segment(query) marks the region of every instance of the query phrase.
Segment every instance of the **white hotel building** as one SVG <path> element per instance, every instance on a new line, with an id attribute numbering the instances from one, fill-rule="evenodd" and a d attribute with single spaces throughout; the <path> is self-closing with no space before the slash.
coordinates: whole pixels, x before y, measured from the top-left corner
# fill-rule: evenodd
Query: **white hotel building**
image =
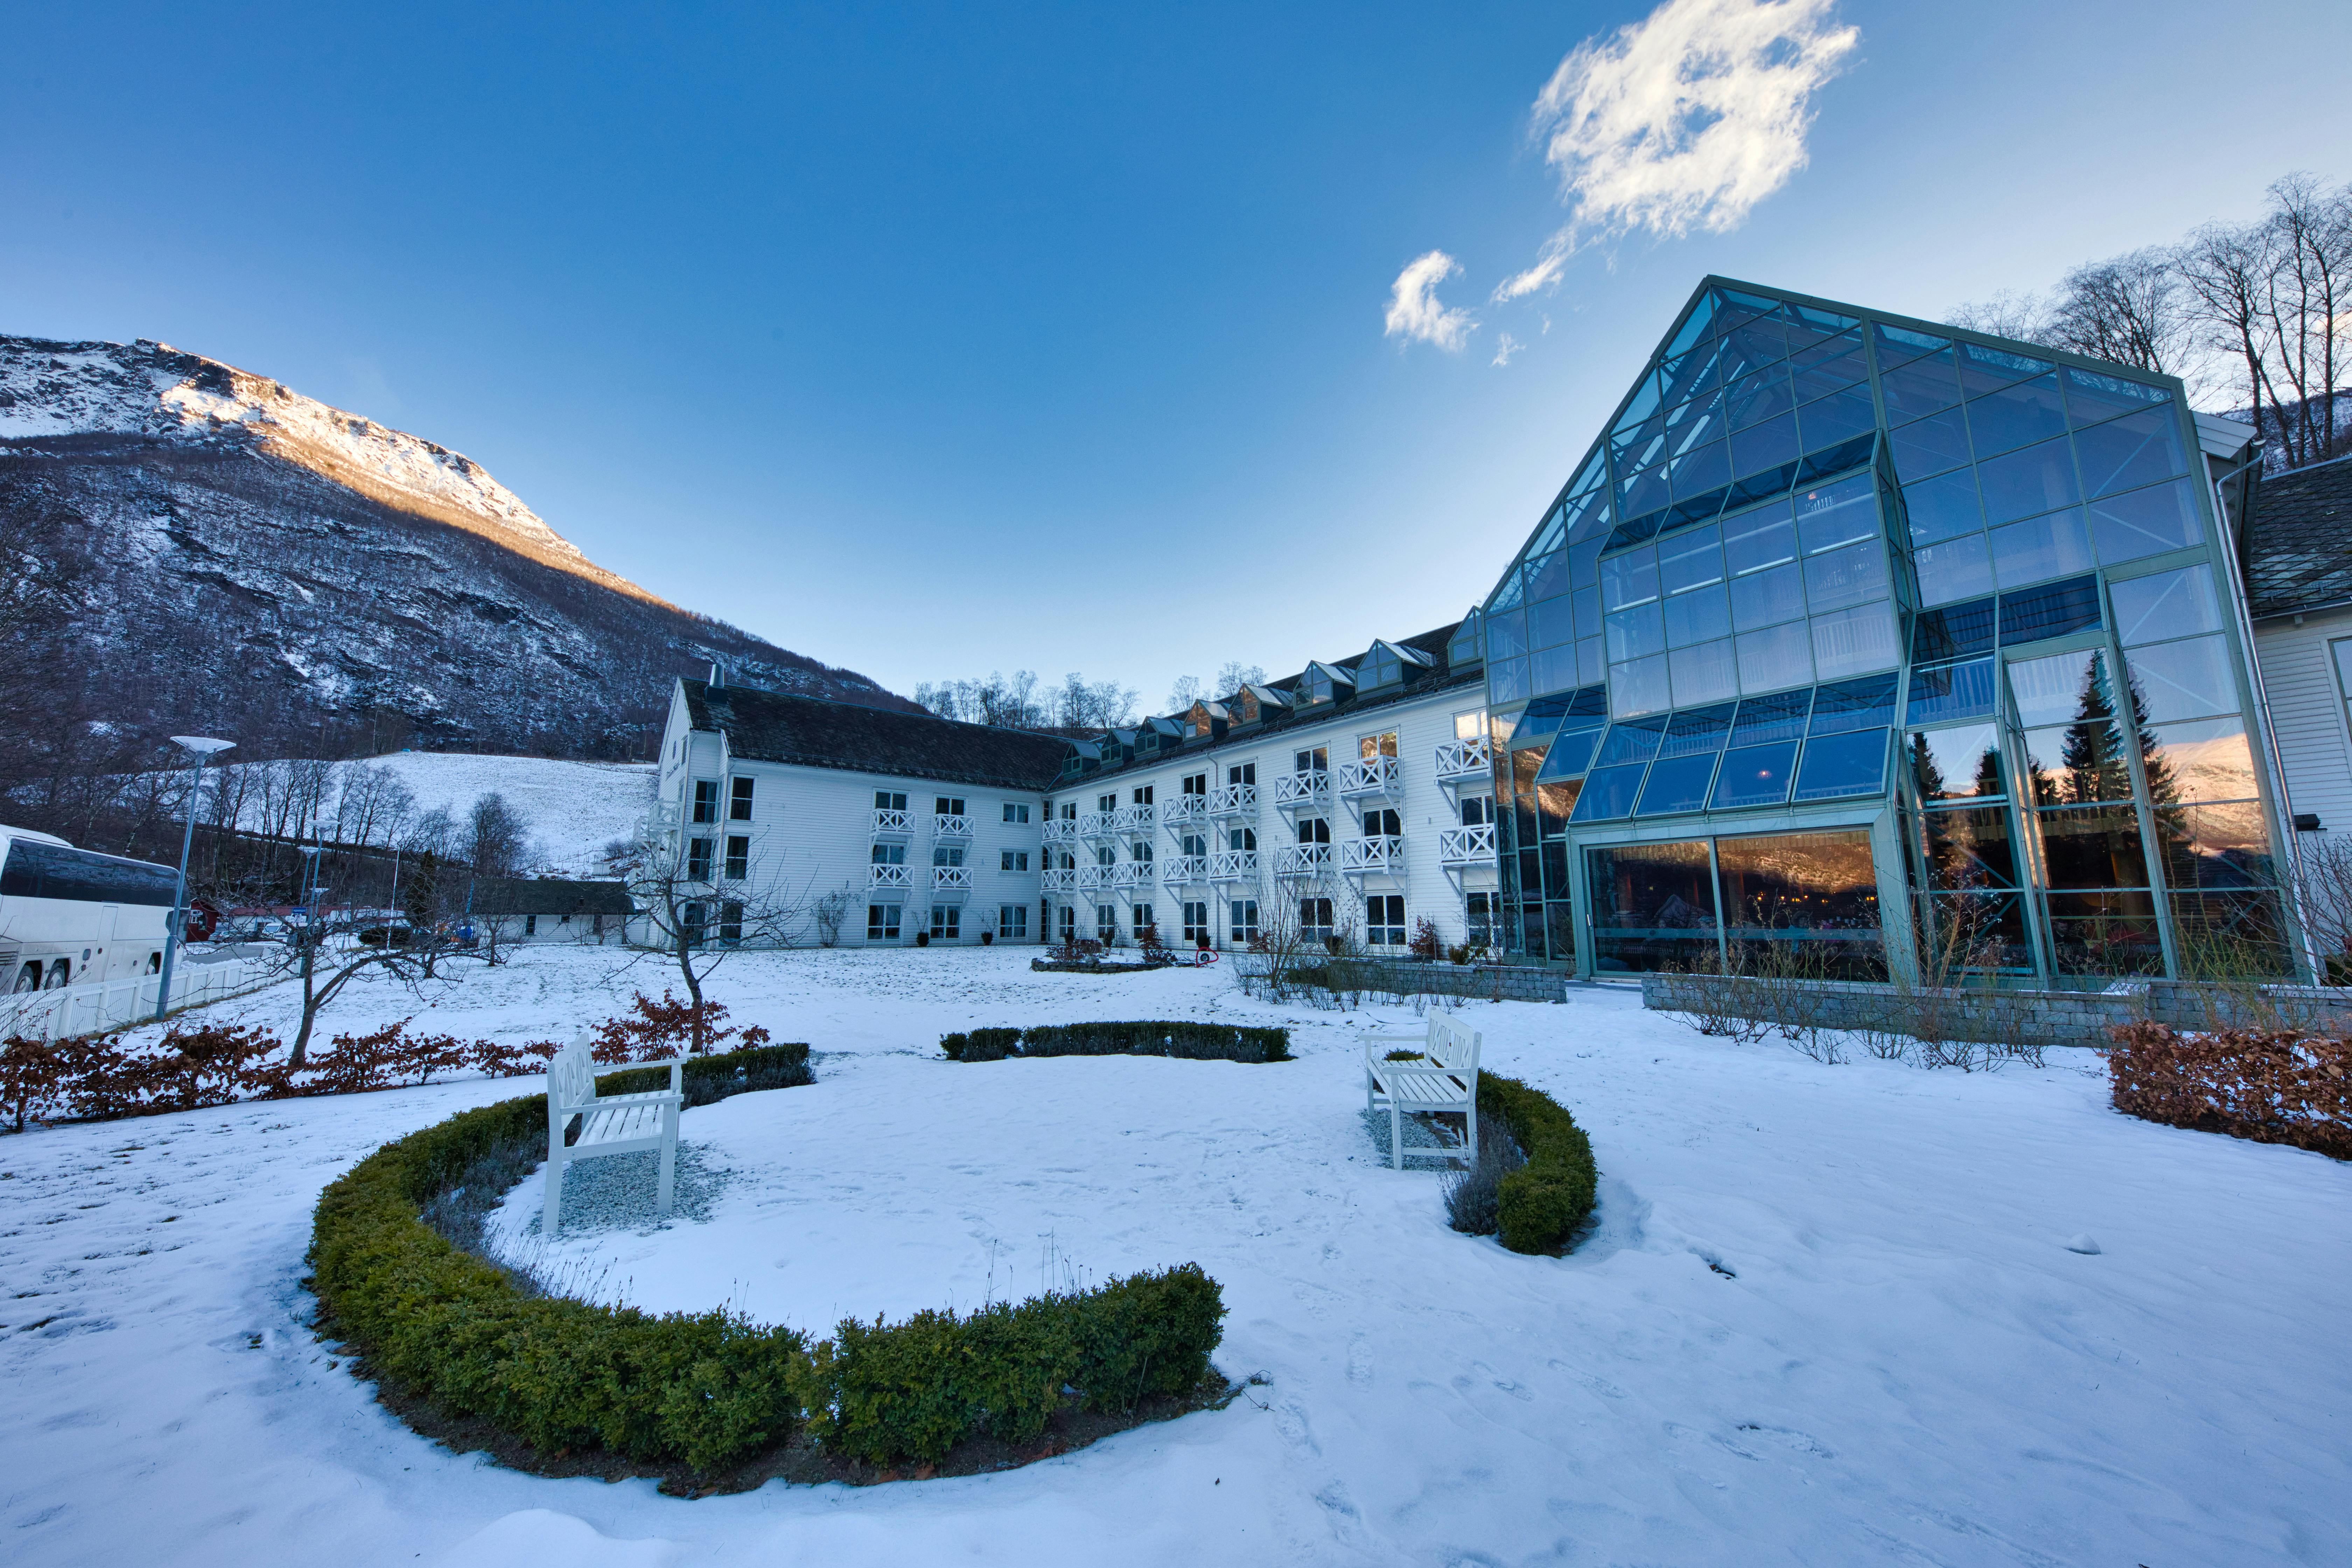
<path id="1" fill-rule="evenodd" d="M 1007 730 L 703 681 L 677 681 L 664 739 L 653 826 L 706 900 L 702 918 L 712 941 L 743 940 L 743 910 L 782 900 L 806 910 L 785 940 L 817 942 L 815 900 L 842 894 L 841 944 L 1049 941 L 1066 935 L 1130 942 L 1147 926 L 1174 945 L 1244 946 L 1276 921 L 1400 952 L 1423 919 L 1447 945 L 1492 940 L 1498 874 L 1480 645 L 1475 619 L 1390 643 L 1169 716 L 1080 738 Z"/>

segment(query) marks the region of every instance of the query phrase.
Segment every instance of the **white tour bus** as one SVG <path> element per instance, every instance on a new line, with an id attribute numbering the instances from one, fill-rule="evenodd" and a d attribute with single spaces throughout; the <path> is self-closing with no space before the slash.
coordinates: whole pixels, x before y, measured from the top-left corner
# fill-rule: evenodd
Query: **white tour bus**
<path id="1" fill-rule="evenodd" d="M 177 891 L 177 872 L 170 867 L 80 850 L 51 835 L 0 825 L 0 974 L 15 993 L 160 973 L 164 941 Z"/>

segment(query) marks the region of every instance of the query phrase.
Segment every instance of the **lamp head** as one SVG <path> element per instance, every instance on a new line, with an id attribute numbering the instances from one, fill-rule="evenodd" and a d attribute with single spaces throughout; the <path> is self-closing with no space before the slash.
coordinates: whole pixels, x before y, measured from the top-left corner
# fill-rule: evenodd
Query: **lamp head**
<path id="1" fill-rule="evenodd" d="M 233 748 L 236 744 L 233 741 L 199 736 L 173 736 L 173 743 L 199 757 L 207 757 Z"/>

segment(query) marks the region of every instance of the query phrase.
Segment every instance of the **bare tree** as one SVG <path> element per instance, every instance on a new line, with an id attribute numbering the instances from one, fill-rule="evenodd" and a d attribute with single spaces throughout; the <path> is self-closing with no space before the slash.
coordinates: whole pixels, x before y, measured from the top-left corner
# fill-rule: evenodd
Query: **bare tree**
<path id="1" fill-rule="evenodd" d="M 526 820 L 509 806 L 501 795 L 494 791 L 478 798 L 472 808 L 465 834 L 465 857 L 478 877 L 505 879 L 518 875 L 530 856 Z"/>
<path id="2" fill-rule="evenodd" d="M 641 956 L 658 956 L 675 963 L 694 1008 L 690 1051 L 698 1055 L 706 1049 L 708 1026 L 703 1009 L 705 982 L 730 953 L 742 948 L 787 946 L 805 923 L 811 925 L 821 900 L 811 897 L 807 885 L 793 889 L 781 874 L 768 880 L 757 874 L 766 868 L 754 864 L 752 876 L 740 879 L 714 880 L 714 867 L 697 865 L 677 839 L 657 827 L 642 836 L 626 863 L 625 877 L 633 901 L 647 921 L 650 942 Z"/>
<path id="3" fill-rule="evenodd" d="M 1173 683 L 1163 711 L 1171 714 L 1181 713 L 1189 710 L 1204 696 L 1203 685 L 1199 678 L 1190 675 L 1178 677 Z"/>
<path id="4" fill-rule="evenodd" d="M 2188 373 L 2195 330 L 2174 249 L 2152 247 L 2074 268 L 2065 277 L 2047 326 L 2047 342 L 2087 356 L 2145 371 L 2179 375 Z"/>
<path id="5" fill-rule="evenodd" d="M 2039 295 L 2027 291 L 2001 290 L 1984 301 L 1965 303 L 1951 310 L 1945 318 L 1948 324 L 1991 335 L 2036 343 L 2047 343 L 2051 326 L 2051 308 Z"/>
<path id="6" fill-rule="evenodd" d="M 1235 660 L 1228 660 L 1220 668 L 1212 687 L 1212 693 L 1220 700 L 1235 694 L 1244 684 L 1265 684 L 1267 678 L 1262 667 Z"/>

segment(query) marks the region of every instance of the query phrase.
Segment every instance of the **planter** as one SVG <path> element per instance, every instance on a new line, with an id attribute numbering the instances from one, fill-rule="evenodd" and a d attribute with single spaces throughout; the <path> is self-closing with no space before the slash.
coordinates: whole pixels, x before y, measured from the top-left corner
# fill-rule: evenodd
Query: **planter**
<path id="1" fill-rule="evenodd" d="M 982 946 L 992 945 L 994 933 L 991 931 L 983 931 L 980 936 Z"/>
<path id="2" fill-rule="evenodd" d="M 915 936 L 915 943 L 919 948 L 927 948 L 930 942 L 930 933 L 927 931 L 918 931 Z"/>

